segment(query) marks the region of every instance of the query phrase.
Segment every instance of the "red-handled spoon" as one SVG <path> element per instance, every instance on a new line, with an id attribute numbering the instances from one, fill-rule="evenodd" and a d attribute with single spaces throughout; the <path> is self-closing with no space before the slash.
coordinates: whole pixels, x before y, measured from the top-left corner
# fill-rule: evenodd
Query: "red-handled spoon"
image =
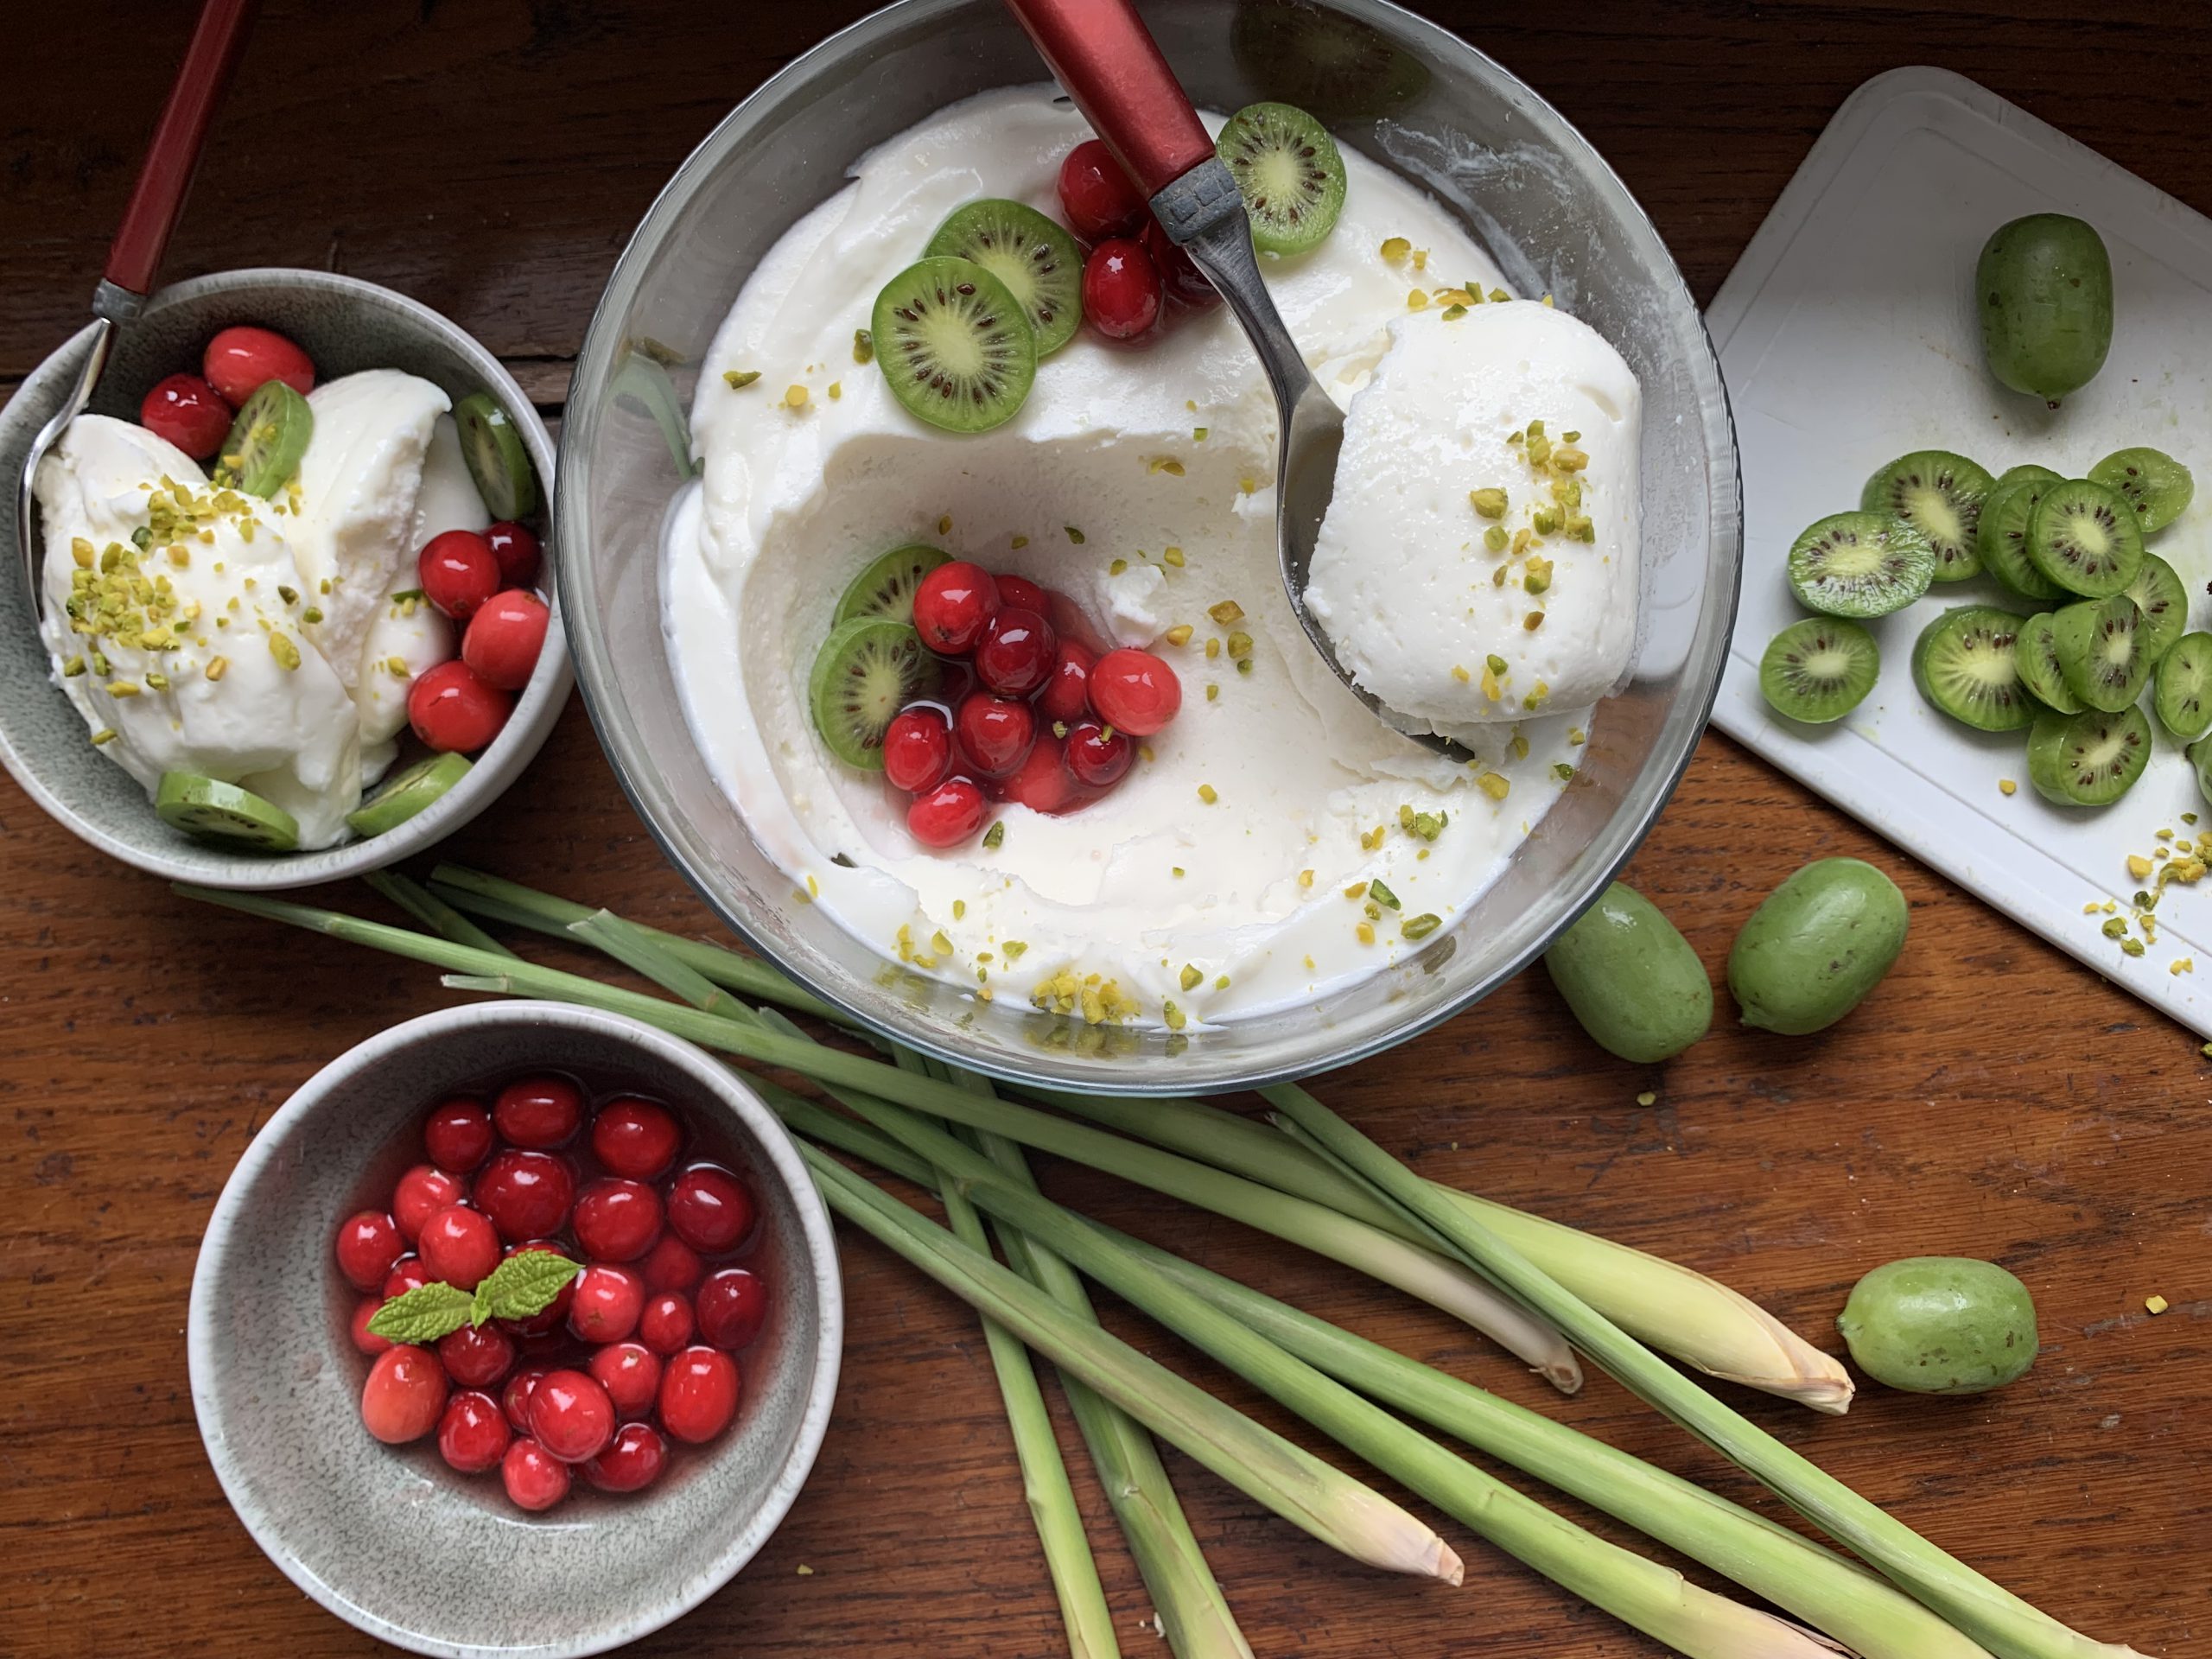
<path id="1" fill-rule="evenodd" d="M 1277 546 L 1282 578 L 1293 612 L 1312 644 L 1340 681 L 1379 719 L 1426 746 L 1462 761 L 1468 752 L 1436 734 L 1406 730 L 1404 720 L 1356 682 L 1338 660 L 1325 630 L 1308 614 L 1303 598 L 1319 529 L 1332 494 L 1344 428 L 1343 413 L 1313 378 L 1262 279 L 1241 195 L 1183 88 L 1129 0 L 1006 0 L 1009 9 L 1076 105 L 1141 190 L 1169 238 L 1185 248 L 1224 299 L 1255 351 L 1275 397 L 1281 430 L 1277 486 Z"/>
<path id="2" fill-rule="evenodd" d="M 25 459 L 16 496 L 16 530 L 34 619 L 42 611 L 34 493 L 37 466 L 71 421 L 88 405 L 110 355 L 116 328 L 137 316 L 150 293 L 210 125 L 236 66 L 261 0 L 207 0 L 158 122 L 93 298 L 95 332 L 78 377 L 60 408 L 36 435 Z"/>

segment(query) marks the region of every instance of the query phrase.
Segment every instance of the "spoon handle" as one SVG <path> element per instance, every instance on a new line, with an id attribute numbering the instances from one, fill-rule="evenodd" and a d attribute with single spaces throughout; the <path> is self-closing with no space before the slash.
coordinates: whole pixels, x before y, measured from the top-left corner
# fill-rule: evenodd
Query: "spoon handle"
<path id="1" fill-rule="evenodd" d="M 1131 0 L 1007 0 L 1009 10 L 1032 39 L 1053 73 L 1147 198 L 1215 156 L 1214 144 Z"/>
<path id="2" fill-rule="evenodd" d="M 207 130 L 242 51 L 260 0 L 207 0 L 157 124 L 130 199 L 110 251 L 104 275 L 106 283 L 139 298 L 149 294 L 194 172 Z"/>

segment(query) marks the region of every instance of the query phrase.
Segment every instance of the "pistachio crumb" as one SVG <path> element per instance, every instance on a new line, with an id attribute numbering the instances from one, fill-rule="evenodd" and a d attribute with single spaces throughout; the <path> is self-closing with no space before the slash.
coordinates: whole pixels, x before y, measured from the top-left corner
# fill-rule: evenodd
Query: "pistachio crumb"
<path id="1" fill-rule="evenodd" d="M 1407 302 L 1408 310 L 1418 311 L 1426 308 L 1429 303 L 1428 295 L 1423 290 L 1417 288 L 1409 291 Z"/>
<path id="2" fill-rule="evenodd" d="M 2010 798 L 2017 792 L 2017 781 L 2010 778 L 2000 778 L 1998 781 L 1997 785 L 2001 794 Z"/>
<path id="3" fill-rule="evenodd" d="M 1363 920 L 1356 925 L 1355 934 L 1360 944 L 1363 945 L 1372 945 L 1375 941 L 1375 931 L 1371 924 Z"/>
<path id="4" fill-rule="evenodd" d="M 951 515 L 947 512 L 940 515 L 937 524 L 938 533 L 941 535 L 949 534 L 953 522 Z"/>
<path id="5" fill-rule="evenodd" d="M 1433 933 L 1441 924 L 1441 918 L 1433 912 L 1425 912 L 1404 921 L 1401 927 L 1401 937 L 1410 942 L 1416 942 Z"/>
<path id="6" fill-rule="evenodd" d="M 1077 545 L 1083 545 L 1086 539 L 1083 531 L 1071 525 L 1065 525 L 1064 531 L 1071 543 Z"/>
<path id="7" fill-rule="evenodd" d="M 1224 600 L 1209 607 L 1208 613 L 1218 626 L 1227 627 L 1242 620 L 1245 614 L 1238 603 L 1232 600 Z"/>
<path id="8" fill-rule="evenodd" d="M 1400 236 L 1387 238 L 1380 245 L 1379 254 L 1388 263 L 1394 264 L 1401 264 L 1407 260 L 1412 252 L 1412 246 L 1408 238 Z"/>
<path id="9" fill-rule="evenodd" d="M 753 385 L 761 378 L 760 372 L 754 370 L 741 371 L 734 370 L 726 372 L 723 376 L 726 385 L 734 390 L 742 389 Z"/>
<path id="10" fill-rule="evenodd" d="M 1005 837 L 1005 823 L 1003 819 L 993 822 L 983 836 L 982 844 L 988 850 L 996 850 L 1002 846 Z M 1010 961 L 1016 953 L 1010 944 L 1007 948 Z"/>
<path id="11" fill-rule="evenodd" d="M 1183 550 L 1179 546 L 1170 545 L 1165 548 L 1162 553 L 1162 563 L 1169 567 L 1179 569 L 1184 568 L 1185 561 Z"/>
<path id="12" fill-rule="evenodd" d="M 1205 684 L 1205 700 L 1209 702 L 1217 701 L 1219 692 L 1219 686 L 1217 683 L 1209 682 Z"/>
<path id="13" fill-rule="evenodd" d="M 1110 562 L 1108 569 L 1110 577 L 1117 577 L 1126 573 L 1128 568 L 1128 562 L 1126 558 L 1116 557 Z"/>
<path id="14" fill-rule="evenodd" d="M 1193 965 L 1187 963 L 1181 969 L 1178 978 L 1181 990 L 1187 992 L 1198 987 L 1203 981 L 1203 974 Z"/>
<path id="15" fill-rule="evenodd" d="M 2162 1295 L 2155 1294 L 2146 1298 L 2144 1305 L 2147 1313 L 2153 1317 L 2158 1316 L 2168 1311 L 2171 1306 L 2167 1299 Z"/>
<path id="16" fill-rule="evenodd" d="M 1507 797 L 1510 787 L 1510 780 L 1497 772 L 1485 770 L 1478 779 L 1478 785 L 1493 800 L 1503 802 Z"/>
<path id="17" fill-rule="evenodd" d="M 1171 1031 L 1180 1031 L 1185 1027 L 1187 1017 L 1173 1000 L 1162 1000 L 1162 1017 L 1164 1022 Z"/>
<path id="18" fill-rule="evenodd" d="M 874 353 L 872 334 L 868 328 L 855 328 L 851 357 L 855 364 L 865 365 L 872 361 Z"/>
<path id="19" fill-rule="evenodd" d="M 1211 784 L 1200 784 L 1197 791 L 1199 799 L 1204 803 L 1209 804 L 1217 804 L 1218 793 Z"/>

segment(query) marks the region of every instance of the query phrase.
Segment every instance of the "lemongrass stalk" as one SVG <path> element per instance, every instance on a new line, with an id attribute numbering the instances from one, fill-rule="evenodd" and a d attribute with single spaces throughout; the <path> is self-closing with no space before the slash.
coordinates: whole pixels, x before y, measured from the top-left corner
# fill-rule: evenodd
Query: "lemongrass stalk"
<path id="1" fill-rule="evenodd" d="M 1438 1187 L 1555 1279 L 1639 1339 L 1714 1377 L 1785 1397 L 1828 1414 L 1843 1414 L 1853 1400 L 1853 1386 L 1842 1363 L 1804 1340 L 1770 1313 L 1727 1286 L 1677 1263 L 1438 1183 Z M 1363 1186 L 1258 1122 L 1204 1102 L 1188 1099 L 1119 1099 L 1027 1089 L 1022 1091 L 1064 1110 L 1250 1178 L 1421 1243 L 1400 1217 Z"/>
<path id="2" fill-rule="evenodd" d="M 421 923 L 451 941 L 508 957 L 515 955 L 448 903 L 397 870 L 368 872 L 362 879 L 377 893 Z"/>
<path id="3" fill-rule="evenodd" d="M 1380 1569 L 1459 1583 L 1464 1571 L 1459 1559 L 1433 1531 L 1398 1505 L 1211 1396 L 1094 1325 L 1086 1325 L 995 1260 L 963 1247 L 949 1234 L 804 1141 L 797 1143 L 826 1200 L 845 1219 L 904 1257 L 946 1289 L 1020 1337 L 1029 1346 L 1075 1373 L 1155 1433 L 1257 1502 L 1344 1554 Z"/>
<path id="4" fill-rule="evenodd" d="M 2000 1659 L 2120 1659 L 2133 1650 L 2094 1641 L 2061 1624 L 1936 1547 L 1755 1425 L 1657 1357 L 1536 1266 L 1465 1209 L 1454 1204 L 1375 1142 L 1301 1090 L 1270 1088 L 1262 1093 L 1382 1196 L 1452 1243 L 1471 1266 L 1477 1264 L 1560 1325 L 1580 1348 L 1630 1389 L 1746 1470 L 1813 1522 Z"/>
<path id="5" fill-rule="evenodd" d="M 982 1209 L 1028 1235 L 1275 1399 L 1383 1472 L 1434 1503 L 1492 1542 L 1594 1605 L 1695 1659 L 1828 1659 L 1828 1645 L 1780 1619 L 1687 1583 L 1679 1573 L 1589 1533 L 1476 1467 L 1146 1263 L 1110 1236 L 1008 1179 L 1002 1171 L 918 1115 L 887 1103 L 855 1097 L 853 1109 L 945 1173 Z"/>
<path id="6" fill-rule="evenodd" d="M 647 929 L 602 909 L 571 924 L 567 931 L 674 994 L 695 1008 L 747 1023 L 758 1023 L 752 1008 L 728 990 L 682 961 Z"/>

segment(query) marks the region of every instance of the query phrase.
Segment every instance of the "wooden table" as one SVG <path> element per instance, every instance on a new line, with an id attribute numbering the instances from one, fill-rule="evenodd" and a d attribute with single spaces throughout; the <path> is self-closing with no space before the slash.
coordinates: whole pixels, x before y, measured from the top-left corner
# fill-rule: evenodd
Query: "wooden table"
<path id="1" fill-rule="evenodd" d="M 2034 1288 L 2045 1349 L 2029 1379 L 1993 1397 L 1925 1401 L 1870 1389 L 1843 1421 L 1753 1399 L 1751 1414 L 1912 1523 L 2080 1629 L 2159 1655 L 2212 1632 L 2212 1074 L 2192 1039 L 1714 735 L 1632 870 L 1717 971 L 1736 928 L 1774 882 L 1811 856 L 1849 852 L 1891 871 L 1912 902 L 1913 938 L 1897 969 L 1857 1017 L 1823 1038 L 1778 1039 L 1722 1026 L 1663 1070 L 1618 1064 L 1583 1039 L 1540 976 L 1321 1092 L 1428 1173 L 1710 1269 L 1821 1338 L 1859 1273 L 1897 1255 L 1961 1252 L 2004 1261 Z M 182 1325 L 197 1241 L 221 1184 L 256 1128 L 318 1065 L 383 1027 L 450 1000 L 423 971 L 185 903 L 73 841 L 3 785 L 0 1219 L 0 1652 L 359 1654 L 374 1645 L 302 1597 L 258 1552 L 228 1510 L 201 1451 L 188 1392 Z M 863 0 L 751 0 L 749 4 L 272 0 L 213 142 L 170 274 L 257 263 L 327 265 L 396 286 L 460 320 L 507 359 L 550 414 L 607 271 L 658 185 L 731 105 L 785 60 L 863 10 Z M 1425 8 L 1522 75 L 1593 139 L 1656 217 L 1700 298 L 1709 296 L 1840 99 L 1871 73 L 1916 61 L 1962 69 L 2202 210 L 2212 210 L 2212 9 L 2184 0 L 1978 0 L 1950 6 L 1614 0 L 1529 7 L 1430 0 Z M 968 1313 L 868 1243 L 847 1242 L 849 1342 L 834 1428 L 797 1510 L 741 1581 L 639 1649 L 660 1654 L 1048 1655 L 1063 1648 L 982 1348 Z M 49 7 L 14 62 L 0 208 L 0 372 L 11 385 L 76 326 L 188 21 L 181 0 Z M 1447 1526 L 1470 1560 L 1458 1594 L 1357 1571 L 1178 1459 L 1179 1489 L 1256 1651 L 1356 1656 L 1628 1654 L 1641 1640 Z M 1054 1192 L 1772 1511 L 1775 1504 L 1600 1377 L 1569 1404 L 1426 1311 L 1252 1236 L 1070 1169 L 1049 1171 Z M 457 856 L 680 929 L 711 925 L 631 817 L 575 704 L 540 761 Z M 1082 1471 L 1108 1591 L 1131 1654 L 1160 1653 L 1141 1586 Z M 1116 1308 L 1109 1321 L 1278 1427 L 1284 1416 Z"/>

